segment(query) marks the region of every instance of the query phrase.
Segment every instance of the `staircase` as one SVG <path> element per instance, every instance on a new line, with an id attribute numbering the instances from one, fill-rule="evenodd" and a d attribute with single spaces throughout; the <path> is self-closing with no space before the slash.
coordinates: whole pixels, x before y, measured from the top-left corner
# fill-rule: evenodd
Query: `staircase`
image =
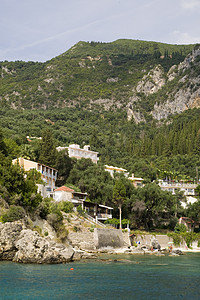
<path id="1" fill-rule="evenodd" d="M 98 225 L 104 228 L 106 228 L 106 225 L 97 220 L 86 213 L 85 212 L 84 216 L 91 224 Z"/>

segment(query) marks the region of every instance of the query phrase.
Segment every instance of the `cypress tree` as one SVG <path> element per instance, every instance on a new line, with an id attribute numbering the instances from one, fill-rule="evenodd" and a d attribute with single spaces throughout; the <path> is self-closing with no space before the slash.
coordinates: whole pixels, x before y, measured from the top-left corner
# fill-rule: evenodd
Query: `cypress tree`
<path id="1" fill-rule="evenodd" d="M 52 132 L 51 130 L 47 128 L 47 129 L 44 130 L 42 135 L 42 139 L 40 143 L 40 147 L 39 154 L 40 152 L 39 158 L 39 162 L 48 166 L 55 167 L 56 161 L 56 156 L 57 150 L 56 152 L 56 147 Z"/>

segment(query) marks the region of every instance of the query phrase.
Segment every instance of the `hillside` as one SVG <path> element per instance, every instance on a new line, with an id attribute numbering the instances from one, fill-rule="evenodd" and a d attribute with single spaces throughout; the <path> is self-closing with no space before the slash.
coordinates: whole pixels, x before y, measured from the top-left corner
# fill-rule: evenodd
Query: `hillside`
<path id="1" fill-rule="evenodd" d="M 141 228 L 162 227 L 163 210 L 167 213 L 166 217 L 169 221 L 169 228 L 175 227 L 176 216 L 191 217 L 195 220 L 199 218 L 199 204 L 185 210 L 179 204 L 183 196 L 178 192 L 172 197 L 171 193 L 162 191 L 154 182 L 159 179 L 181 180 L 199 183 L 200 161 L 200 45 L 170 45 L 153 42 L 122 40 L 111 43 L 80 42 L 63 54 L 44 63 L 26 62 L 1 62 L 0 95 L 0 199 L 3 204 L 3 215 L 10 204 L 9 213 L 24 214 L 24 210 L 38 213 L 46 218 L 50 215 L 50 220 L 58 226 L 62 235 L 62 218 L 60 210 L 36 193 L 36 178 L 34 174 L 24 178 L 23 170 L 11 164 L 12 159 L 20 156 L 39 162 L 57 169 L 59 175 L 58 186 L 64 184 L 78 188 L 82 192 L 87 192 L 89 200 L 114 207 L 113 217 L 118 217 L 118 209 L 113 197 L 113 191 L 118 178 L 113 178 L 104 169 L 105 164 L 125 168 L 131 174 L 144 179 L 145 187 L 136 190 L 129 180 L 125 178 L 121 179 L 126 191 L 126 198 L 123 205 L 123 218 L 131 220 L 131 226 Z M 97 165 L 90 160 L 69 158 L 65 152 L 56 152 L 56 146 L 67 146 L 73 143 L 80 144 L 81 148 L 89 144 L 92 150 L 99 152 L 99 160 Z M 56 218 L 52 218 L 52 214 L 56 214 Z M 152 205 L 152 199 L 156 199 Z"/>
<path id="2" fill-rule="evenodd" d="M 163 118 L 167 118 L 170 114 L 179 113 L 189 108 L 200 107 L 199 93 L 200 51 L 197 45 L 171 45 L 160 43 L 135 40 L 118 40 L 111 43 L 79 42 L 63 54 L 44 63 L 19 61 L 13 62 L 1 62 L 0 95 L 1 104 L 16 109 L 42 109 L 70 107 L 92 111 L 97 110 L 115 111 L 119 108 L 127 114 L 128 119 L 133 118 L 136 123 L 153 118 L 159 120 Z"/>
<path id="3" fill-rule="evenodd" d="M 152 42 L 125 40 L 120 40 L 110 43 L 80 42 L 61 55 L 45 63 L 24 62 L 20 61 L 12 62 L 1 62 L 0 95 L 0 124 L 6 144 L 13 158 L 19 155 L 25 156 L 37 161 L 39 155 L 38 144 L 36 142 L 28 143 L 26 136 L 42 136 L 43 129 L 47 128 L 51 129 L 57 146 L 67 146 L 71 143 L 83 145 L 90 144 L 92 149 L 99 152 L 99 164 L 111 164 L 116 165 L 145 178 L 152 181 L 156 176 L 157 170 L 166 170 L 185 175 L 196 180 L 196 167 L 200 168 L 200 104 L 199 97 L 200 51 L 198 45 L 170 45 Z M 10 143 L 9 137 L 18 145 Z"/>

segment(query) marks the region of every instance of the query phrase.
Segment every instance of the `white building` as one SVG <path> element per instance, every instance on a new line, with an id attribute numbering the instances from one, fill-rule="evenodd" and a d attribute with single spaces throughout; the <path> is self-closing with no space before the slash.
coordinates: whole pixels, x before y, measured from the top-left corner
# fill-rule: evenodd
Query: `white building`
<path id="1" fill-rule="evenodd" d="M 25 171 L 29 171 L 32 169 L 34 169 L 41 173 L 41 179 L 43 180 L 44 184 L 37 184 L 38 188 L 38 192 L 40 192 L 43 197 L 53 196 L 52 195 L 52 193 L 55 187 L 55 183 L 57 178 L 57 170 L 53 168 L 37 162 L 31 161 L 22 157 L 12 160 L 13 165 L 14 164 L 19 164 L 20 167 L 24 168 Z"/>
<path id="2" fill-rule="evenodd" d="M 128 177 L 128 173 L 126 169 L 121 168 L 112 166 L 105 165 L 104 167 L 105 171 L 108 171 L 113 178 L 114 176 L 114 174 L 119 173 L 117 174 L 122 174 L 126 177 Z"/>
<path id="3" fill-rule="evenodd" d="M 87 193 L 85 193 L 77 192 L 70 188 L 65 186 L 62 186 L 54 190 L 54 200 L 57 202 L 64 201 L 68 201 L 74 204 L 75 209 L 76 207 L 81 205 L 83 210 L 91 217 L 95 220 L 98 221 L 104 221 L 112 218 L 112 214 L 113 208 L 111 207 L 95 203 L 86 201 Z"/>
<path id="4" fill-rule="evenodd" d="M 80 204 L 83 208 L 83 201 L 85 201 L 87 196 L 87 193 L 76 192 L 72 189 L 68 187 L 64 186 L 62 186 L 54 190 L 54 197 L 53 197 L 56 202 L 65 201 L 73 202 L 74 206 L 79 206 Z"/>
<path id="5" fill-rule="evenodd" d="M 178 182 L 171 182 L 160 180 L 159 181 L 159 185 L 161 188 L 163 190 L 172 192 L 172 194 L 176 194 L 174 193 L 178 190 L 183 191 L 185 196 L 194 196 L 195 194 L 195 190 L 197 186 L 197 184 L 190 183 Z"/>
<path id="6" fill-rule="evenodd" d="M 99 160 L 98 156 L 98 152 L 92 151 L 90 149 L 90 145 L 85 145 L 82 150 L 82 148 L 80 148 L 80 145 L 76 144 L 72 144 L 68 146 L 70 147 L 56 147 L 57 151 L 68 150 L 68 153 L 69 157 L 74 157 L 78 159 L 85 158 L 85 159 L 90 158 L 93 162 L 97 164 L 98 160 Z"/>
<path id="7" fill-rule="evenodd" d="M 187 208 L 188 204 L 192 204 L 191 205 L 198 201 L 198 199 L 194 197 L 190 196 L 186 196 L 186 202 L 181 201 L 181 205 L 185 208 Z"/>
<path id="8" fill-rule="evenodd" d="M 143 183 L 144 179 L 139 177 L 135 177 L 133 173 L 131 177 L 128 177 L 128 178 L 136 188 L 141 187 L 145 186 L 144 185 Z"/>

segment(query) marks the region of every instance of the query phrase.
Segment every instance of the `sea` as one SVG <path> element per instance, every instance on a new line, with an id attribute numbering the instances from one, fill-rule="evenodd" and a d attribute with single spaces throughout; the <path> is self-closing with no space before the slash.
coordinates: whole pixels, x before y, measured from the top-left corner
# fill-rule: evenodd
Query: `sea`
<path id="1" fill-rule="evenodd" d="M 90 260 L 65 264 L 44 265 L 34 264 L 19 264 L 11 262 L 0 262 L 0 299 L 76 299 L 149 299 L 147 300 L 156 299 L 200 299 L 200 253 L 187 253 L 186 255 L 173 257 L 167 256 L 141 255 L 101 255 L 98 260 Z"/>

